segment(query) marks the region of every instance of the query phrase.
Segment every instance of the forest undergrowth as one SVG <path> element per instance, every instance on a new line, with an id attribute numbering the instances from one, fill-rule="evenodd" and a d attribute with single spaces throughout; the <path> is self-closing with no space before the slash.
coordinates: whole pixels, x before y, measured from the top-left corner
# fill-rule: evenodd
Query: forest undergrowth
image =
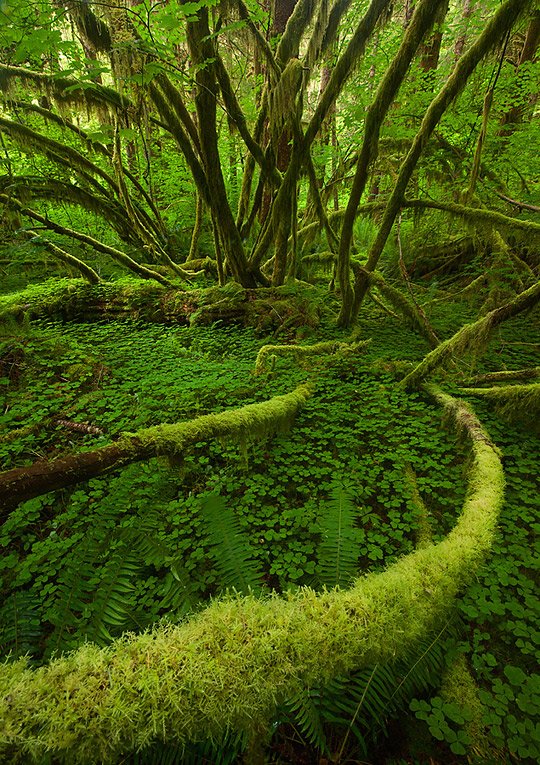
<path id="1" fill-rule="evenodd" d="M 315 389 L 289 432 L 251 443 L 201 442 L 177 465 L 159 457 L 20 504 L 0 528 L 2 605 L 0 641 L 3 654 L 13 659 L 28 654 L 36 665 L 89 640 L 103 646 L 126 631 L 140 632 L 161 619 L 180 620 L 226 590 L 284 593 L 306 585 L 317 589 L 348 585 L 360 573 L 381 570 L 431 536 L 437 542 L 452 528 L 465 495 L 464 450 L 441 421 L 441 411 L 425 393 L 407 391 L 396 384 L 396 368 L 424 357 L 425 342 L 375 306 L 361 316 L 356 339 L 371 342 L 356 353 L 300 359 L 271 355 L 265 373 L 254 375 L 256 352 L 265 344 L 349 340 L 326 316 L 318 327 L 290 328 L 278 337 L 218 322 L 211 326 L 176 327 L 127 319 L 86 323 L 39 320 L 5 329 L 0 352 L 4 403 L 1 416 L 0 460 L 4 470 L 74 450 L 85 451 L 144 427 L 183 420 L 271 398 L 309 380 Z M 506 498 L 492 555 L 461 599 L 451 621 L 406 664 L 338 679 L 336 687 L 320 688 L 280 709 L 269 751 L 273 762 L 428 762 L 534 762 L 540 752 L 540 675 L 536 674 L 540 638 L 534 580 L 538 498 L 538 442 L 529 418 L 509 424 L 486 402 L 470 398 L 493 440 L 502 451 L 507 484 Z M 462 375 L 535 365 L 531 316 L 513 319 L 499 329 L 484 357 L 460 363 Z M 142 752 L 123 762 L 235 762 L 246 742 L 232 740 L 181 751 L 169 744 Z M 430 319 L 442 338 L 451 334 L 474 312 L 470 304 L 439 302 Z M 446 671 L 463 655 L 466 669 Z"/>

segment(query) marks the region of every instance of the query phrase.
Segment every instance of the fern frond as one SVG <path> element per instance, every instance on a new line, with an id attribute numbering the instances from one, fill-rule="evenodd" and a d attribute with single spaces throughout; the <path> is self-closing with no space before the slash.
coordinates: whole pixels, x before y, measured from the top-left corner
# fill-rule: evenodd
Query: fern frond
<path id="1" fill-rule="evenodd" d="M 386 722 L 408 707 L 410 700 L 416 695 L 439 684 L 448 653 L 448 642 L 455 642 L 459 633 L 460 624 L 448 624 L 438 633 L 419 643 L 414 653 L 405 660 L 392 664 L 379 664 L 370 669 L 364 669 L 346 677 L 341 676 L 318 688 L 313 688 L 300 693 L 283 706 L 285 719 L 293 723 L 307 740 L 322 751 L 326 752 L 326 735 L 329 726 L 337 726 L 348 731 L 345 735 L 353 734 L 363 754 L 367 754 L 371 742 L 386 731 Z"/>
<path id="2" fill-rule="evenodd" d="M 221 578 L 221 583 L 224 588 L 232 588 L 239 592 L 246 594 L 261 589 L 262 574 L 256 561 L 247 538 L 232 510 L 227 504 L 224 498 L 216 494 L 211 494 L 201 499 L 201 512 L 209 542 L 212 548 L 212 553 L 215 564 Z"/>
<path id="3" fill-rule="evenodd" d="M 317 578 L 320 584 L 328 587 L 341 586 L 348 586 L 357 573 L 360 542 L 362 541 L 362 532 L 353 526 L 358 512 L 353 500 L 353 496 L 350 490 L 345 486 L 335 483 L 330 492 L 330 500 L 322 504 L 319 522 L 322 538 L 318 548 L 318 557 Z"/>
<path id="4" fill-rule="evenodd" d="M 81 631 L 85 638 L 101 645 L 106 644 L 112 640 L 114 634 L 118 635 L 127 629 L 130 624 L 130 613 L 135 610 L 135 590 L 134 583 L 139 567 L 130 556 L 126 556 L 126 551 L 121 546 L 111 557 L 102 570 L 102 574 L 95 590 L 95 595 L 87 610 L 92 614 L 86 625 L 81 625 Z"/>
<path id="5" fill-rule="evenodd" d="M 323 726 L 323 721 L 321 717 L 320 704 L 320 692 L 315 688 L 300 694 L 289 700 L 285 705 L 285 709 L 288 717 L 293 720 L 295 726 L 299 732 L 311 745 L 316 747 L 322 752 L 326 753 L 328 749 L 326 737 Z"/>
<path id="6" fill-rule="evenodd" d="M 34 593 L 27 591 L 14 591 L 5 601 L 0 611 L 0 652 L 2 656 L 9 656 L 14 659 L 25 655 L 38 653 L 38 647 L 41 636 L 41 629 L 39 609 L 41 601 Z"/>
<path id="7" fill-rule="evenodd" d="M 49 659 L 55 653 L 76 648 L 80 643 L 78 630 L 82 621 L 81 616 L 88 603 L 89 595 L 92 591 L 96 568 L 101 558 L 101 542 L 88 533 L 77 547 L 72 549 L 74 553 L 58 576 L 58 587 L 54 604 L 45 616 L 54 626 L 54 630 L 48 639 L 43 658 Z"/>
<path id="8" fill-rule="evenodd" d="M 145 566 L 152 566 L 158 571 L 168 569 L 156 591 L 156 598 L 161 610 L 166 609 L 172 617 L 179 618 L 194 610 L 200 601 L 196 585 L 185 567 L 184 556 L 176 554 L 172 545 L 158 535 L 159 523 L 155 518 L 149 517 L 142 524 L 138 523 L 136 527 L 121 528 L 117 536 L 128 548 L 133 559 Z"/>

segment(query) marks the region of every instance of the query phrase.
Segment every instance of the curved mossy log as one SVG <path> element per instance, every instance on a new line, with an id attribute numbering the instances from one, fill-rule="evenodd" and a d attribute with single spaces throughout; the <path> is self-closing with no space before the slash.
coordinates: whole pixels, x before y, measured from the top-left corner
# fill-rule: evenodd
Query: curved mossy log
<path id="1" fill-rule="evenodd" d="M 438 545 L 429 545 L 399 560 L 383 573 L 360 577 L 350 589 L 318 593 L 306 588 L 283 597 L 232 597 L 217 601 L 188 621 L 178 625 L 159 626 L 143 635 L 126 635 L 103 649 L 89 644 L 38 669 L 28 669 L 24 660 L 4 665 L 0 680 L 0 754 L 14 762 L 40 762 L 46 753 L 70 763 L 118 762 L 126 754 L 160 739 L 181 744 L 194 739 L 220 738 L 228 732 L 243 733 L 252 740 L 270 731 L 278 703 L 341 674 L 403 655 L 444 617 L 460 589 L 469 581 L 490 547 L 503 496 L 504 480 L 499 454 L 470 408 L 434 388 L 430 391 L 471 438 L 473 455 L 468 492 L 461 517 L 453 531 Z"/>
<path id="2" fill-rule="evenodd" d="M 155 456 L 164 455 L 181 460 L 193 444 L 210 439 L 226 437 L 242 442 L 249 438 L 265 436 L 289 425 L 310 394 L 310 388 L 305 385 L 288 394 L 274 397 L 265 402 L 247 405 L 239 409 L 201 416 L 193 420 L 172 424 L 162 424 L 140 430 L 132 434 L 124 434 L 117 442 L 91 451 L 69 455 L 52 461 L 40 460 L 27 467 L 17 468 L 0 473 L 0 507 L 10 510 L 21 502 L 50 491 L 69 486 L 131 463 L 145 460 Z"/>
<path id="3" fill-rule="evenodd" d="M 432 351 L 400 382 L 403 387 L 413 387 L 417 386 L 438 367 L 447 363 L 452 359 L 472 350 L 478 351 L 487 341 L 493 329 L 507 319 L 534 307 L 540 299 L 540 281 L 528 289 L 518 294 L 515 299 L 493 310 L 475 322 L 464 326 L 450 338 L 442 342 Z"/>
<path id="4" fill-rule="evenodd" d="M 300 361 L 306 359 L 334 354 L 341 352 L 360 352 L 368 345 L 370 340 L 359 342 L 349 342 L 327 341 L 305 346 L 299 345 L 265 345 L 261 347 L 257 355 L 254 372 L 257 375 L 262 374 L 266 369 L 268 360 L 273 356 L 292 356 L 295 360 Z"/>

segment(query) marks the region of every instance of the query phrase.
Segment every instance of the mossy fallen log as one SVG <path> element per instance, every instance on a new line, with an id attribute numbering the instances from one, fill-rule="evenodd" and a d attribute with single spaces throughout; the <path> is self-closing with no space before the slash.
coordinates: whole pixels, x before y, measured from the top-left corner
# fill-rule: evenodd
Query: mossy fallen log
<path id="1" fill-rule="evenodd" d="M 7 762 L 43 762 L 44 756 L 70 763 L 120 762 L 127 754 L 159 740 L 178 743 L 210 738 L 219 741 L 226 733 L 242 733 L 249 739 L 262 739 L 272 728 L 276 707 L 281 702 L 341 674 L 402 656 L 446 615 L 458 592 L 471 578 L 490 547 L 503 496 L 504 480 L 499 454 L 470 408 L 435 389 L 430 391 L 471 438 L 473 457 L 467 497 L 458 524 L 443 541 L 407 555 L 382 573 L 360 577 L 350 589 L 315 593 L 307 587 L 284 597 L 227 597 L 182 624 L 159 626 L 141 635 L 126 635 L 103 649 L 89 644 L 36 670 L 28 668 L 25 660 L 4 664 L 0 676 L 0 756 Z"/>
<path id="2" fill-rule="evenodd" d="M 265 345 L 261 347 L 257 355 L 254 372 L 257 375 L 262 374 L 266 369 L 270 358 L 277 356 L 293 357 L 297 361 L 301 361 L 339 353 L 349 353 L 362 352 L 370 341 L 368 341 L 354 342 L 326 341 L 310 345 Z"/>
<path id="3" fill-rule="evenodd" d="M 193 444 L 214 438 L 227 437 L 242 442 L 249 438 L 262 437 L 289 425 L 310 394 L 308 386 L 299 386 L 296 390 L 286 395 L 274 397 L 265 402 L 247 405 L 239 409 L 201 416 L 193 420 L 172 424 L 162 424 L 144 429 L 132 434 L 124 434 L 117 442 L 91 451 L 73 454 L 50 461 L 40 460 L 27 467 L 17 468 L 0 473 L 0 508 L 10 511 L 21 502 L 50 491 L 69 486 L 131 463 L 162 455 L 181 460 Z"/>
<path id="4" fill-rule="evenodd" d="M 468 387 L 462 389 L 464 394 L 486 399 L 495 405 L 497 411 L 507 418 L 514 420 L 524 420 L 535 427 L 539 428 L 540 404 L 540 383 L 531 383 L 527 384 L 503 385 L 485 388 Z"/>
<path id="5" fill-rule="evenodd" d="M 274 288 L 245 289 L 232 281 L 223 287 L 184 290 L 183 284 L 169 288 L 151 281 L 128 277 L 112 282 L 102 282 L 93 286 L 81 279 L 51 279 L 46 282 L 29 286 L 22 291 L 0 296 L 0 321 L 13 320 L 20 321 L 24 318 L 58 317 L 63 319 L 83 321 L 107 317 L 128 316 L 153 322 L 181 325 L 211 325 L 216 322 L 231 323 L 254 327 L 265 332 L 308 325 L 317 326 L 320 314 L 324 307 L 317 292 L 307 289 L 294 292 L 288 287 Z"/>
<path id="6" fill-rule="evenodd" d="M 498 382 L 524 381 L 540 378 L 540 367 L 531 367 L 517 370 L 503 370 L 474 376 L 466 381 L 461 383 L 462 386 L 471 387 Z"/>
<path id="7" fill-rule="evenodd" d="M 508 319 L 534 307 L 540 299 L 540 281 L 534 285 L 520 293 L 512 300 L 493 310 L 473 323 L 464 326 L 450 338 L 442 342 L 433 350 L 410 372 L 400 381 L 403 387 L 415 387 L 419 385 L 438 367 L 449 363 L 454 357 L 458 357 L 467 352 L 474 351 L 478 352 L 486 344 L 493 329 Z"/>

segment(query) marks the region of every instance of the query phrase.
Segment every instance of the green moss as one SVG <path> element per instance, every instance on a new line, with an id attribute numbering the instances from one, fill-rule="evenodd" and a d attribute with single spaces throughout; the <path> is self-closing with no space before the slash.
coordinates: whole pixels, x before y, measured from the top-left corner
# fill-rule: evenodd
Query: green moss
<path id="1" fill-rule="evenodd" d="M 349 343 L 334 341 L 326 341 L 307 346 L 293 345 L 268 345 L 262 346 L 257 355 L 254 372 L 258 375 L 262 373 L 266 370 L 268 361 L 272 356 L 287 356 L 292 357 L 298 362 L 315 357 L 315 358 L 331 354 L 359 352 L 365 348 L 369 341 Z"/>
<path id="2" fill-rule="evenodd" d="M 449 667 L 443 679 L 440 694 L 443 700 L 457 705 L 465 717 L 464 729 L 472 742 L 471 752 L 475 762 L 497 762 L 497 758 L 490 750 L 486 727 L 483 720 L 486 710 L 479 697 L 479 688 L 471 673 L 464 656 L 460 654 Z"/>
<path id="3" fill-rule="evenodd" d="M 473 396 L 484 398 L 493 403 L 497 411 L 507 418 L 520 421 L 524 420 L 535 423 L 540 415 L 540 383 L 505 385 L 483 388 L 464 388 L 463 392 Z"/>
<path id="4" fill-rule="evenodd" d="M 436 390 L 431 390 L 436 399 L 465 427 L 472 441 L 474 458 L 469 481 L 469 491 L 459 523 L 444 541 L 408 555 L 382 573 L 362 577 L 348 590 L 333 590 L 318 594 L 307 587 L 285 597 L 229 597 L 215 602 L 204 611 L 180 625 L 162 625 L 140 636 L 127 635 L 102 650 L 89 644 L 32 672 L 22 663 L 4 665 L 0 681 L 0 749 L 5 761 L 23 762 L 40 761 L 47 752 L 71 763 L 118 761 L 122 755 L 160 739 L 180 742 L 219 737 L 226 731 L 249 732 L 266 729 L 279 702 L 307 688 L 358 668 L 395 659 L 439 622 L 464 584 L 469 581 L 489 547 L 502 500 L 504 480 L 499 456 L 472 411 Z M 278 417 L 290 416 L 283 396 L 280 402 L 268 403 L 259 419 L 234 417 L 221 431 L 264 429 Z M 181 448 L 184 428 L 169 433 L 166 427 L 147 430 L 147 437 L 165 448 Z M 207 422 L 207 432 L 215 434 L 216 426 L 212 416 Z M 301 389 L 290 395 L 301 398 L 308 393 Z"/>
<path id="5" fill-rule="evenodd" d="M 299 409 L 311 394 L 311 388 L 304 384 L 291 393 L 280 396 L 276 396 L 265 402 L 248 405 L 241 408 L 217 414 L 210 414 L 185 422 L 173 424 L 162 424 L 141 430 L 134 434 L 128 434 L 120 441 L 120 445 L 133 443 L 134 439 L 144 447 L 150 447 L 158 454 L 165 454 L 171 456 L 182 456 L 188 445 L 214 438 L 231 438 L 240 443 L 249 439 L 263 438 L 279 429 L 288 427 Z"/>

